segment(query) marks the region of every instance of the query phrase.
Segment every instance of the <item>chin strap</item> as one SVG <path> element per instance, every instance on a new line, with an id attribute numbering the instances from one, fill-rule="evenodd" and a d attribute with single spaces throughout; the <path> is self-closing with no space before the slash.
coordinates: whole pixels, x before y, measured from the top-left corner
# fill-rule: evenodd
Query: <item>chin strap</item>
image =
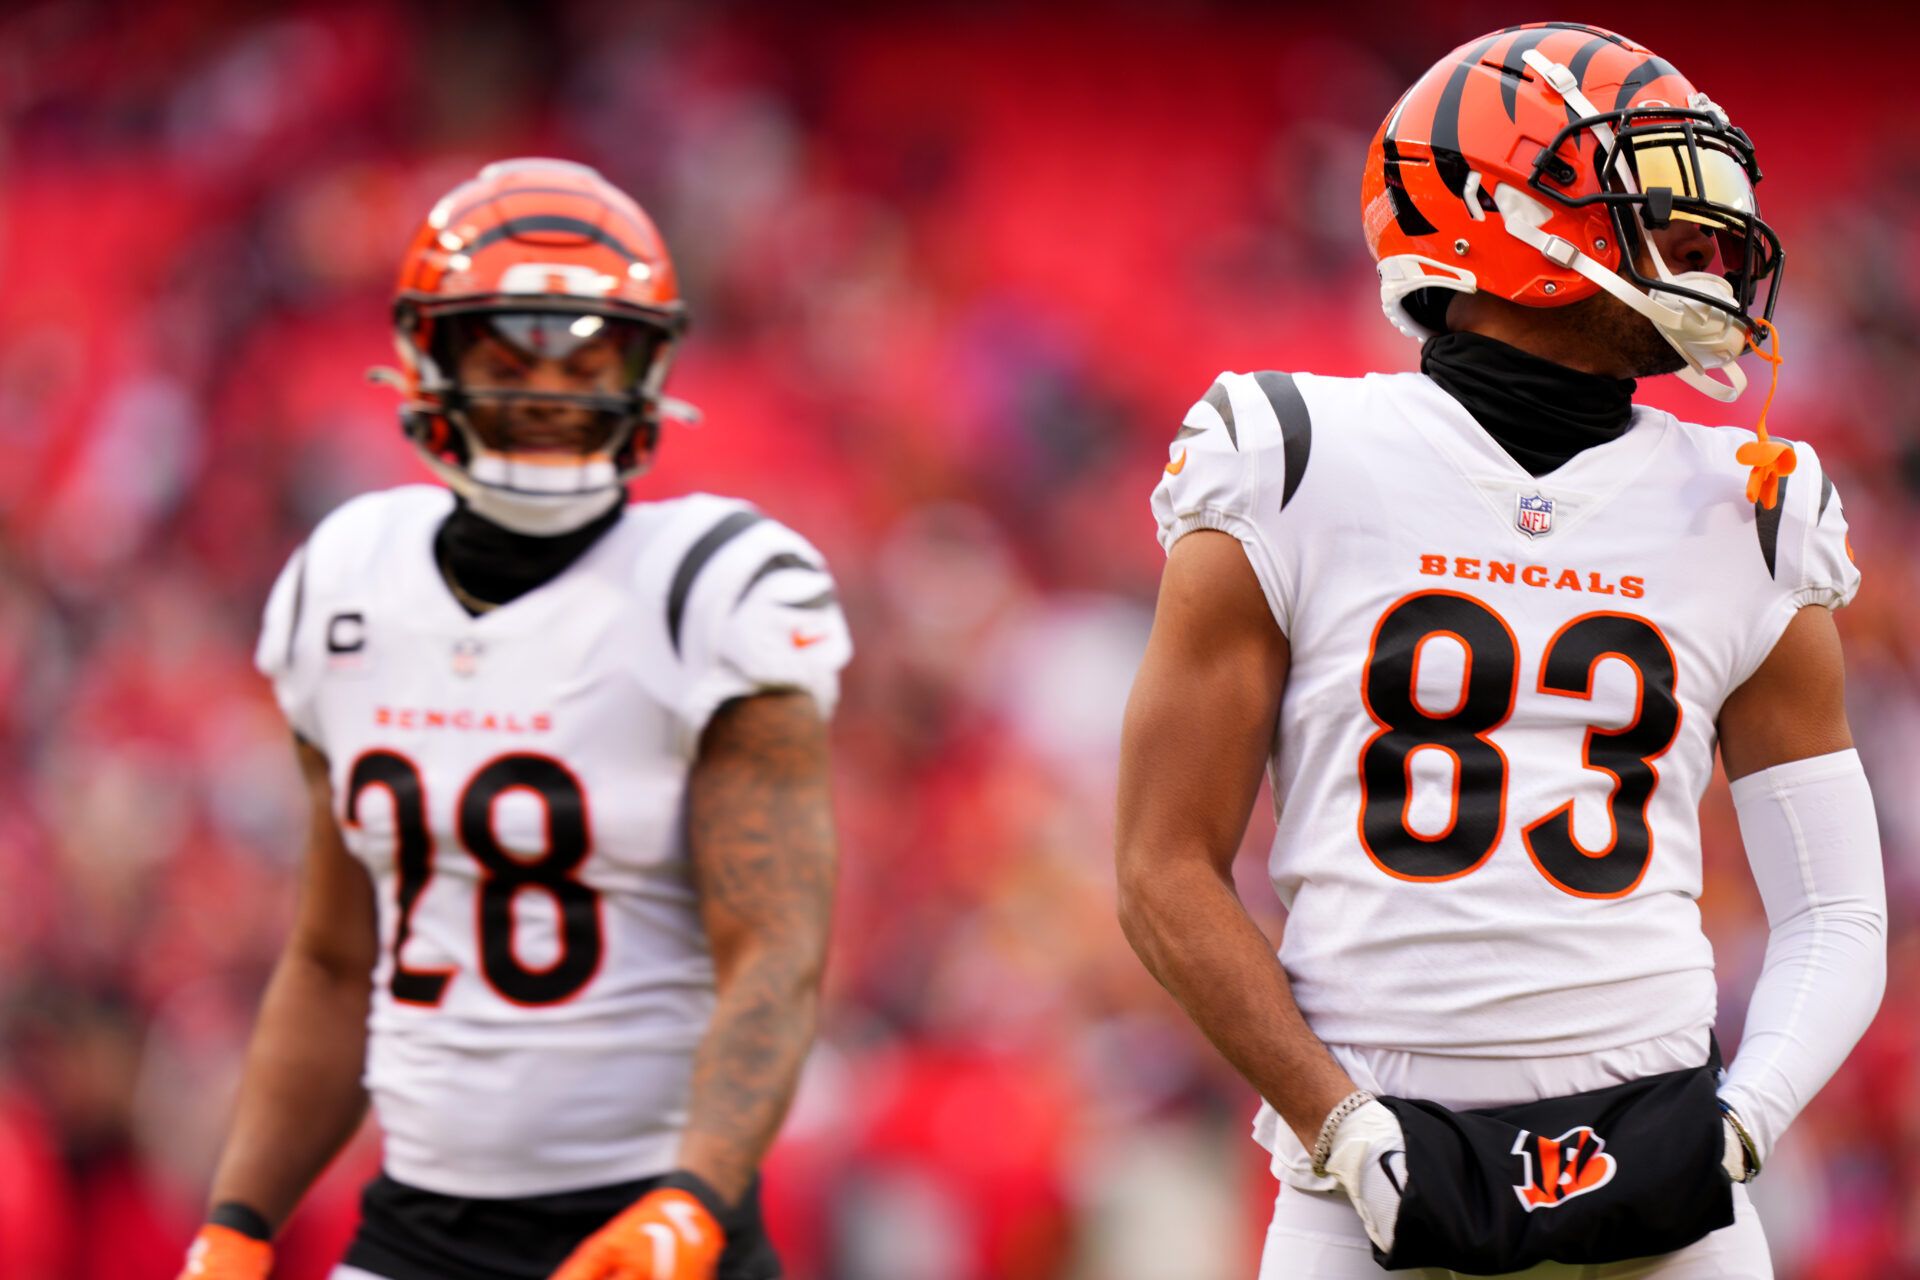
<path id="1" fill-rule="evenodd" d="M 1780 481 L 1795 470 L 1796 457 L 1791 443 L 1770 438 L 1766 424 L 1767 415 L 1776 392 L 1784 360 L 1777 326 L 1762 318 L 1755 318 L 1755 326 L 1766 333 L 1773 350 L 1762 350 L 1752 334 L 1748 338 L 1748 347 L 1772 367 L 1772 380 L 1755 428 L 1757 439 L 1740 446 L 1736 453 L 1736 462 L 1752 467 L 1746 487 L 1746 499 L 1770 510 L 1777 505 Z"/>

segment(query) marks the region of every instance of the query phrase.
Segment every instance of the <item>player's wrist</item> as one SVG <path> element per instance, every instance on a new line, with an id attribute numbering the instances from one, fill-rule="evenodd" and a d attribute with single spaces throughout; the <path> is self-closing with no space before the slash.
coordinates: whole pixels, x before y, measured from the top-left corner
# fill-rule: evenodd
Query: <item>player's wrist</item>
<path id="1" fill-rule="evenodd" d="M 1752 1131 L 1734 1108 L 1723 1098 L 1718 1102 L 1723 1122 L 1723 1153 L 1722 1166 L 1732 1181 L 1739 1183 L 1750 1182 L 1760 1173 L 1762 1164 Z"/>
<path id="2" fill-rule="evenodd" d="M 1406 1138 L 1397 1115 L 1369 1091 L 1357 1090 L 1330 1113 L 1315 1153 L 1315 1172 L 1331 1178 L 1354 1207 L 1370 1240 L 1384 1253 L 1392 1252 L 1401 1204 L 1407 1189 Z"/>
<path id="3" fill-rule="evenodd" d="M 247 1203 L 237 1200 L 225 1200 L 213 1205 L 205 1219 L 207 1225 L 223 1227 L 259 1242 L 270 1243 L 273 1237 L 272 1224 L 264 1215 Z"/>
<path id="4" fill-rule="evenodd" d="M 683 1168 L 678 1168 L 663 1176 L 655 1186 L 655 1190 L 676 1190 L 684 1192 L 697 1201 L 717 1225 L 723 1224 L 730 1218 L 734 1205 L 713 1184 L 696 1172 Z"/>
<path id="5" fill-rule="evenodd" d="M 1376 1095 L 1365 1089 L 1355 1089 L 1349 1093 L 1328 1112 L 1319 1129 L 1311 1150 L 1311 1163 L 1314 1174 L 1324 1177 L 1329 1175 L 1328 1163 L 1338 1132 L 1349 1117 L 1366 1105 L 1376 1100 Z"/>

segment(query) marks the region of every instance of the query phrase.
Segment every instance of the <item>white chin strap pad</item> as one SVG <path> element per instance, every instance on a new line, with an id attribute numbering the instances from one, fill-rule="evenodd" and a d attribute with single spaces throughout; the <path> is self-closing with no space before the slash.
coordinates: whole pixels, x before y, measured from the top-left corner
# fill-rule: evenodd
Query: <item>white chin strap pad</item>
<path id="1" fill-rule="evenodd" d="M 483 517 L 512 531 L 533 536 L 552 536 L 574 531 L 602 515 L 622 500 L 624 491 L 618 487 L 563 497 L 534 497 L 476 485 L 470 492 L 463 494 L 470 508 Z"/>
<path id="2" fill-rule="evenodd" d="M 610 463 L 604 464 L 611 478 L 610 483 L 591 489 L 571 488 L 563 492 L 531 493 L 483 482 L 468 472 L 421 447 L 420 452 L 428 467 L 478 514 L 505 529 L 531 536 L 554 536 L 576 530 L 607 512 L 625 498 L 624 486 Z M 549 469 L 564 470 L 575 484 L 582 483 L 581 468 Z"/>
<path id="3" fill-rule="evenodd" d="M 580 461 L 541 462 L 486 450 L 474 450 L 468 469 L 473 479 L 480 484 L 538 498 L 575 496 L 608 488 L 618 483 L 619 475 L 611 459 L 604 456 Z"/>

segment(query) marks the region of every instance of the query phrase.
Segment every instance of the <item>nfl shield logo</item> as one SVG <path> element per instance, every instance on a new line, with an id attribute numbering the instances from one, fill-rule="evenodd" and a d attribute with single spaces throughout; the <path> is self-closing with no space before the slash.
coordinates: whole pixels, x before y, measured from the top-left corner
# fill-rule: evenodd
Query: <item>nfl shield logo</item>
<path id="1" fill-rule="evenodd" d="M 477 640 L 470 638 L 461 638 L 453 644 L 451 666 L 455 674 L 464 677 L 472 677 L 476 672 L 485 647 Z"/>
<path id="2" fill-rule="evenodd" d="M 1530 496 L 1519 496 L 1516 517 L 1516 527 L 1530 537 L 1536 538 L 1552 531 L 1554 501 L 1537 493 Z"/>

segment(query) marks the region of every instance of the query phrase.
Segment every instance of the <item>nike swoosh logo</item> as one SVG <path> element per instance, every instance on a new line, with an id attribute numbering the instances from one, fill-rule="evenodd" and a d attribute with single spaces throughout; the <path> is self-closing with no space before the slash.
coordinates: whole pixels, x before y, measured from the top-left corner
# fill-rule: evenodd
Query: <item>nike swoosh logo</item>
<path id="1" fill-rule="evenodd" d="M 1178 475 L 1183 470 L 1187 460 L 1187 450 L 1183 448 L 1179 458 L 1165 466 L 1165 472 L 1170 475 Z"/>
<path id="2" fill-rule="evenodd" d="M 804 649 L 827 639 L 829 633 L 819 633 L 808 635 L 796 629 L 790 633 L 791 644 L 797 649 Z"/>

